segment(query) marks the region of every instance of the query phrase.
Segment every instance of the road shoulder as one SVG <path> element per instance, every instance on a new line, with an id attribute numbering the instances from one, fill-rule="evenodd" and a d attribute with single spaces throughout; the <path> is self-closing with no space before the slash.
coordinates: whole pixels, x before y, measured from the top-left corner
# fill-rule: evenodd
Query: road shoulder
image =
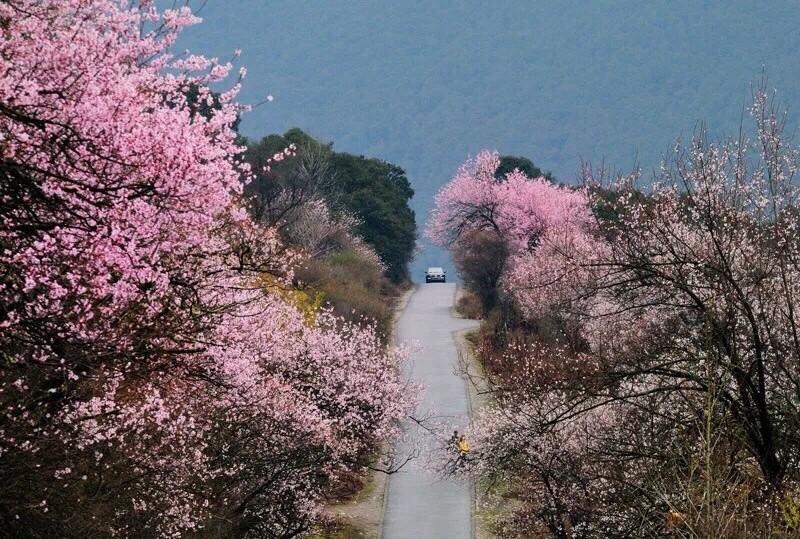
<path id="1" fill-rule="evenodd" d="M 464 380 L 468 398 L 471 421 L 479 411 L 490 403 L 490 398 L 485 380 L 484 372 L 475 352 L 474 345 L 470 339 L 471 335 L 477 334 L 478 327 L 454 332 L 454 338 L 458 349 L 460 374 Z M 490 501 L 479 486 L 475 485 L 473 489 L 473 539 L 495 539 L 496 537 L 491 531 L 489 516 L 494 510 Z M 452 314 L 455 318 L 463 318 L 454 307 L 458 305 L 463 289 L 459 284 L 456 292 Z"/>

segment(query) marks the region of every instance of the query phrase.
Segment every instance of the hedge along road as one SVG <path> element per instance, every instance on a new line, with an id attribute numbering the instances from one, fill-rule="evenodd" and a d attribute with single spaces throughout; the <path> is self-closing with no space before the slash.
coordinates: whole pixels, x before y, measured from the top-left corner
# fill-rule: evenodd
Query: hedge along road
<path id="1" fill-rule="evenodd" d="M 398 343 L 415 341 L 423 347 L 415 357 L 407 376 L 424 384 L 426 390 L 418 413 L 418 417 L 426 417 L 433 413 L 451 429 L 458 428 L 460 432 L 468 423 L 469 407 L 465 381 L 456 375 L 458 355 L 454 332 L 478 325 L 475 321 L 453 318 L 451 313 L 457 285 L 432 283 L 418 286 L 398 322 L 397 339 Z M 411 462 L 389 478 L 383 527 L 383 539 L 468 539 L 472 537 L 472 485 L 468 482 L 444 479 L 423 469 L 425 455 Z M 396 452 L 399 458 L 416 448 L 430 445 L 430 434 L 410 423 L 406 425 L 407 439 L 398 442 Z"/>

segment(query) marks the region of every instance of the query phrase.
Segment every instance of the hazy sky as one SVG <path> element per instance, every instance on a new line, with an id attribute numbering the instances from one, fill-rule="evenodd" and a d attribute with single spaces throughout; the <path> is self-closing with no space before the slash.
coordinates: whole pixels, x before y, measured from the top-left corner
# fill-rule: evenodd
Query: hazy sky
<path id="1" fill-rule="evenodd" d="M 237 47 L 243 50 L 239 63 L 249 69 L 240 101 L 256 103 L 271 93 L 275 100 L 245 116 L 240 130 L 252 139 L 297 126 L 322 139 L 334 141 L 338 150 L 384 158 L 405 168 L 417 193 L 413 205 L 422 229 L 435 192 L 467 157 L 484 148 L 528 157 L 561 180 L 573 181 L 581 159 L 605 163 L 627 172 L 636 158 L 646 172 L 658 166 L 661 154 L 680 136 L 690 137 L 699 120 L 706 120 L 712 133 L 719 136 L 736 130 L 753 81 L 759 81 L 763 69 L 789 109 L 800 111 L 800 8 L 796 1 L 602 0 L 430 1 L 378 0 L 209 0 L 201 13 L 204 23 L 187 31 L 177 48 L 227 59 Z M 415 272 L 428 265 L 444 265 L 442 253 L 428 248 L 415 265 Z M 790 127 L 796 127 L 796 114 L 790 115 Z"/>

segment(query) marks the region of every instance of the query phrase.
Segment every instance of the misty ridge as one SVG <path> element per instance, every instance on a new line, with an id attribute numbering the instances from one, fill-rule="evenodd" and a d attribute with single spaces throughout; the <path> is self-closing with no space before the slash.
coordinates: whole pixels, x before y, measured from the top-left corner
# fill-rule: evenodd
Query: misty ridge
<path id="1" fill-rule="evenodd" d="M 700 120 L 706 121 L 712 137 L 737 132 L 743 106 L 750 101 L 750 84 L 760 80 L 763 69 L 792 114 L 789 125 L 796 125 L 800 76 L 800 37 L 796 31 L 796 4 L 790 1 L 640 2 L 627 1 L 559 2 L 374 2 L 368 1 L 292 2 L 209 1 L 200 12 L 205 22 L 186 31 L 176 46 L 227 59 L 235 48 L 243 49 L 240 64 L 250 67 L 240 97 L 243 102 L 258 103 L 271 93 L 276 100 L 245 115 L 240 129 L 250 138 L 283 132 L 296 125 L 320 139 L 334 141 L 338 150 L 378 157 L 404 167 L 416 193 L 412 204 L 422 223 L 431 207 L 433 194 L 454 174 L 460 162 L 484 149 L 496 149 L 503 154 L 527 156 L 561 181 L 574 182 L 582 158 L 627 172 L 638 161 L 646 178 L 677 137 L 689 138 Z M 417 263 L 416 272 L 439 260 L 436 249 Z"/>

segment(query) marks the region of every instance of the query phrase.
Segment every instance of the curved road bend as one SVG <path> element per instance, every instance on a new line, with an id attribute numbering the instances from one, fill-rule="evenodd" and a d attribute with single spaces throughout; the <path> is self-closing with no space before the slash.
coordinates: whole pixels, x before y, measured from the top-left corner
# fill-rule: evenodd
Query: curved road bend
<path id="1" fill-rule="evenodd" d="M 453 336 L 455 331 L 477 326 L 477 322 L 451 317 L 451 308 L 455 298 L 456 284 L 431 283 L 418 286 L 398 322 L 397 342 L 417 341 L 424 347 L 415 357 L 409 375 L 427 387 L 420 406 L 419 416 L 425 417 L 427 411 L 432 410 L 439 416 L 444 416 L 445 424 L 456 426 L 461 430 L 467 425 L 469 412 L 465 382 L 454 373 L 458 358 L 457 348 Z M 466 482 L 442 479 L 422 469 L 417 461 L 413 461 L 389 478 L 386 507 L 383 523 L 383 539 L 470 539 L 472 535 L 472 486 Z M 408 425 L 410 441 L 398 443 L 398 455 L 408 454 L 411 443 L 424 435 L 421 429 Z"/>

